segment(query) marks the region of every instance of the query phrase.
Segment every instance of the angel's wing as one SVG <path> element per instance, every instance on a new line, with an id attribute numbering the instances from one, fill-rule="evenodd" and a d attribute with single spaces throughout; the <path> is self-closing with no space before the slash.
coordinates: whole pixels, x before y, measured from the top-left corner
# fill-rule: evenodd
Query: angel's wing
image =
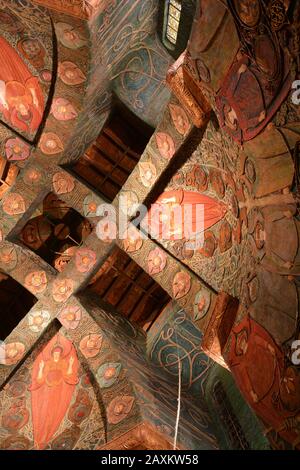
<path id="1" fill-rule="evenodd" d="M 7 109 L 8 109 L 8 105 L 6 99 L 6 86 L 4 81 L 0 80 L 0 106 L 2 106 Z"/>

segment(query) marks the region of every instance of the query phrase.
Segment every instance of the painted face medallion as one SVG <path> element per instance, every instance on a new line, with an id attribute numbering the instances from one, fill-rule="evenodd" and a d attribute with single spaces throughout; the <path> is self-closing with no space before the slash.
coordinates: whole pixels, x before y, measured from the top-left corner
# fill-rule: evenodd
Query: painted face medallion
<path id="1" fill-rule="evenodd" d="M 169 106 L 171 117 L 173 121 L 175 127 L 179 134 L 184 135 L 186 135 L 190 128 L 190 125 L 189 120 L 186 113 L 183 108 L 177 105 L 170 104 Z"/>
<path id="2" fill-rule="evenodd" d="M 73 191 L 75 187 L 75 182 L 74 178 L 73 178 L 65 172 L 58 172 L 54 174 L 53 179 L 53 187 L 56 194 L 65 194 L 69 193 Z"/>
<path id="3" fill-rule="evenodd" d="M 64 302 L 72 295 L 74 288 L 74 282 L 72 279 L 66 278 L 64 279 L 58 279 L 53 282 L 52 290 L 52 294 L 53 298 L 55 301 L 60 303 Z"/>
<path id="4" fill-rule="evenodd" d="M 64 98 L 55 98 L 53 101 L 51 109 L 51 113 L 53 114 L 54 118 L 60 121 L 68 121 L 76 118 L 78 115 L 77 111 L 69 100 Z"/>
<path id="5" fill-rule="evenodd" d="M 62 309 L 59 315 L 59 320 L 66 329 L 75 330 L 78 326 L 80 322 L 82 314 L 82 312 L 79 306 L 74 305 L 70 305 Z"/>
<path id="6" fill-rule="evenodd" d="M 170 160 L 173 156 L 175 152 L 175 146 L 174 142 L 172 138 L 169 134 L 161 132 L 157 132 L 156 135 L 156 141 L 159 152 L 162 157 L 167 160 Z"/>
<path id="7" fill-rule="evenodd" d="M 176 274 L 174 278 L 172 288 L 173 286 L 173 295 L 175 299 L 179 299 L 185 297 L 183 296 L 187 295 L 190 290 L 191 286 L 191 278 L 189 274 L 184 272 L 180 272 Z"/>
<path id="8" fill-rule="evenodd" d="M 79 347 L 83 355 L 87 358 L 91 358 L 95 357 L 99 354 L 102 344 L 103 339 L 101 335 L 95 334 L 92 333 L 84 337 L 81 341 Z"/>
<path id="9" fill-rule="evenodd" d="M 39 143 L 39 146 L 42 152 L 47 155 L 54 155 L 59 153 L 63 151 L 64 147 L 62 142 L 60 138 L 55 133 L 51 132 L 47 132 L 42 135 L 42 136 Z"/>
<path id="10" fill-rule="evenodd" d="M 196 321 L 201 319 L 204 318 L 208 311 L 211 303 L 211 295 L 209 291 L 203 289 L 197 293 L 194 303 L 194 320 Z"/>
<path id="11" fill-rule="evenodd" d="M 167 261 L 167 256 L 165 252 L 159 248 L 156 248 L 150 252 L 148 256 L 148 272 L 152 275 L 162 272 L 166 265 Z"/>
<path id="12" fill-rule="evenodd" d="M 73 86 L 82 84 L 86 79 L 86 77 L 79 67 L 75 64 L 73 62 L 65 61 L 60 63 L 59 62 L 58 70 L 58 74 L 60 78 L 66 85 Z"/>

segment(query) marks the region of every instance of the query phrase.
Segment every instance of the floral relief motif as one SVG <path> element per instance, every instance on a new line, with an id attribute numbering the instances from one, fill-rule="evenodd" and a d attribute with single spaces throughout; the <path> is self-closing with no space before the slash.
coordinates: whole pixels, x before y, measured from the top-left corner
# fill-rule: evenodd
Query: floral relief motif
<path id="1" fill-rule="evenodd" d="M 17 258 L 17 253 L 14 247 L 10 246 L 4 246 L 0 248 L 0 263 L 4 265 L 6 270 L 11 270 L 15 268 L 17 264 L 18 259 Z"/>
<path id="2" fill-rule="evenodd" d="M 43 81 L 47 83 L 47 82 L 51 82 L 52 78 L 52 74 L 50 70 L 45 69 L 40 72 L 40 76 Z"/>
<path id="3" fill-rule="evenodd" d="M 127 238 L 123 240 L 123 244 L 125 252 L 131 253 L 137 251 L 142 247 L 143 243 L 140 233 L 140 232 L 132 225 L 127 228 L 126 235 Z"/>
<path id="4" fill-rule="evenodd" d="M 96 214 L 98 206 L 97 200 L 93 197 L 94 196 L 90 194 L 86 196 L 83 202 L 83 206 L 84 214 L 86 217 L 96 217 L 97 214 Z"/>
<path id="5" fill-rule="evenodd" d="M 9 193 L 5 198 L 3 202 L 3 209 L 6 214 L 13 216 L 18 215 L 24 213 L 26 209 L 25 202 L 24 198 L 19 194 L 17 193 Z"/>
<path id="6" fill-rule="evenodd" d="M 72 279 L 66 278 L 64 279 L 56 279 L 53 283 L 52 289 L 52 293 L 53 299 L 57 302 L 61 303 L 66 301 L 72 294 L 74 289 L 74 282 Z"/>
<path id="7" fill-rule="evenodd" d="M 207 313 L 209 309 L 211 302 L 211 295 L 209 291 L 207 290 L 201 290 L 196 294 L 194 302 L 194 320 L 196 321 L 202 319 Z"/>
<path id="8" fill-rule="evenodd" d="M 68 121 L 74 119 L 78 116 L 78 114 L 76 110 L 70 101 L 64 98 L 55 98 L 53 101 L 51 109 L 51 113 L 53 114 L 54 118 L 60 121 Z"/>
<path id="9" fill-rule="evenodd" d="M 191 285 L 191 278 L 189 274 L 184 272 L 180 272 L 176 274 L 174 278 L 172 288 L 173 286 L 173 295 L 175 299 L 179 299 L 185 296 L 190 291 Z"/>
<path id="10" fill-rule="evenodd" d="M 134 401 L 134 397 L 124 395 L 126 396 L 119 396 L 113 399 L 110 403 L 107 408 L 107 418 L 109 423 L 113 424 L 117 424 L 126 418 L 132 409 Z"/>
<path id="11" fill-rule="evenodd" d="M 170 104 L 169 106 L 171 117 L 173 121 L 175 127 L 179 134 L 184 135 L 186 135 L 190 128 L 190 123 L 186 113 L 183 108 L 177 105 Z"/>
<path id="12" fill-rule="evenodd" d="M 11 365 L 16 364 L 23 356 L 25 352 L 25 347 L 23 343 L 17 342 L 14 342 L 6 344 L 4 343 L 0 345 L 0 364 L 8 366 Z"/>
<path id="13" fill-rule="evenodd" d="M 86 272 L 90 271 L 95 264 L 97 259 L 96 253 L 92 250 L 88 248 L 84 247 L 86 248 L 78 248 L 76 251 L 75 258 L 75 262 L 77 270 L 82 273 L 86 273 Z"/>
<path id="14" fill-rule="evenodd" d="M 42 135 L 42 136 L 39 143 L 39 146 L 42 152 L 47 155 L 54 155 L 59 153 L 63 151 L 64 147 L 62 142 L 58 135 L 52 132 L 47 132 Z"/>
<path id="15" fill-rule="evenodd" d="M 58 318 L 62 325 L 67 329 L 73 330 L 77 328 L 80 322 L 82 314 L 82 312 L 79 306 L 73 305 L 69 305 L 61 310 L 61 311 Z"/>
<path id="16" fill-rule="evenodd" d="M 119 199 L 119 205 L 120 209 L 124 214 L 129 216 L 130 217 L 134 216 L 136 214 L 138 205 L 139 205 L 139 200 L 138 195 L 133 191 L 129 191 L 123 190 L 120 192 Z"/>
<path id="17" fill-rule="evenodd" d="M 154 183 L 156 179 L 157 175 L 157 171 L 155 165 L 150 162 L 140 162 L 138 166 L 141 181 L 144 187 L 148 188 L 152 186 Z"/>
<path id="18" fill-rule="evenodd" d="M 170 160 L 173 156 L 175 152 L 175 145 L 173 140 L 171 136 L 168 134 L 161 132 L 157 132 L 156 135 L 156 141 L 158 149 L 162 157 L 167 160 Z"/>
<path id="19" fill-rule="evenodd" d="M 91 412 L 93 406 L 88 392 L 83 389 L 79 389 L 74 404 L 70 407 L 68 415 L 68 419 L 76 425 L 78 426 L 86 419 L 87 419 Z"/>
<path id="20" fill-rule="evenodd" d="M 58 172 L 54 174 L 53 179 L 53 187 L 57 195 L 58 194 L 65 194 L 69 193 L 73 191 L 75 187 L 75 180 L 71 176 L 64 172 Z"/>
<path id="21" fill-rule="evenodd" d="M 49 311 L 45 310 L 37 310 L 39 311 L 34 311 L 29 313 L 28 318 L 28 325 L 30 330 L 34 332 L 39 332 L 43 330 L 49 323 L 51 317 Z"/>
<path id="22" fill-rule="evenodd" d="M 18 138 L 11 138 L 6 141 L 5 146 L 5 153 L 8 160 L 13 161 L 20 161 L 24 160 L 28 158 L 30 154 L 30 149 L 29 145 L 28 145 L 20 139 Z"/>
<path id="23" fill-rule="evenodd" d="M 117 380 L 120 373 L 122 367 L 121 363 L 105 363 L 100 366 L 96 374 L 99 385 L 102 388 L 108 388 L 112 386 L 116 381 Z"/>
<path id="24" fill-rule="evenodd" d="M 32 186 L 36 185 L 40 182 L 42 178 L 42 174 L 40 170 L 34 167 L 29 167 L 29 168 L 24 170 L 23 176 L 23 180 L 25 183 L 26 184 Z"/>
<path id="25" fill-rule="evenodd" d="M 84 356 L 84 357 L 88 358 L 92 358 L 96 356 L 97 356 L 100 351 L 102 344 L 102 336 L 97 334 L 89 334 L 82 339 L 79 346 L 80 350 Z"/>
<path id="26" fill-rule="evenodd" d="M 46 289 L 47 285 L 47 277 L 45 271 L 36 271 L 28 274 L 25 278 L 25 286 L 28 290 L 34 294 L 39 294 L 43 292 Z"/>
<path id="27" fill-rule="evenodd" d="M 167 261 L 167 256 L 165 252 L 159 248 L 156 248 L 150 252 L 148 256 L 148 270 L 149 274 L 154 275 L 159 273 L 162 272 L 166 265 Z"/>
<path id="28" fill-rule="evenodd" d="M 61 80 L 67 85 L 74 86 L 74 85 L 78 85 L 82 83 L 86 80 L 86 77 L 79 67 L 75 64 L 69 61 L 65 61 L 58 64 L 58 75 Z"/>
<path id="29" fill-rule="evenodd" d="M 74 28 L 74 26 L 70 24 L 63 22 L 59 22 L 55 24 L 55 29 L 58 39 L 63 46 L 70 49 L 78 49 L 86 45 L 87 43 L 86 39 L 83 36 L 79 29 Z"/>

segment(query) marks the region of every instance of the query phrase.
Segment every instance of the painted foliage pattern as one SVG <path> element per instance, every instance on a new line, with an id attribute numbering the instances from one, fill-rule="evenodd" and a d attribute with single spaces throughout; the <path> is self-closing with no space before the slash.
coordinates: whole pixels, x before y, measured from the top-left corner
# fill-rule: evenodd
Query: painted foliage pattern
<path id="1" fill-rule="evenodd" d="M 238 99 L 230 91 L 230 80 L 236 81 L 236 64 L 241 76 L 242 90 L 256 71 L 252 56 L 249 63 L 240 63 L 240 56 L 235 57 L 240 45 L 236 30 L 244 34 L 244 26 L 233 22 L 231 15 L 224 16 L 223 5 L 218 8 L 220 34 L 209 23 L 211 3 L 207 1 L 201 31 L 214 29 L 206 45 L 203 36 L 195 40 L 190 51 L 198 67 L 198 81 L 215 110 L 214 92 L 224 83 L 230 108 L 224 107 L 226 122 L 222 130 L 210 123 L 201 142 L 185 164 L 166 185 L 165 189 L 195 202 L 205 195 L 218 207 L 226 207 L 223 218 L 206 228 L 204 247 L 199 251 L 189 250 L 185 240 L 165 244 L 167 260 L 158 255 L 155 276 L 166 277 L 174 298 L 194 301 L 187 308 L 196 321 L 206 314 L 213 296 L 210 289 L 199 299 L 195 287 L 196 273 L 217 291 L 224 290 L 239 298 L 241 305 L 235 327 L 225 348 L 225 356 L 246 399 L 276 436 L 271 435 L 273 447 L 282 445 L 281 438 L 289 441 L 290 446 L 299 447 L 299 371 L 290 365 L 288 353 L 289 341 L 297 338 L 299 275 L 299 219 L 294 197 L 300 181 L 294 178 L 299 158 L 299 111 L 287 100 L 276 104 L 277 113 L 269 124 L 270 114 L 260 112 L 259 119 L 262 132 L 247 141 L 251 117 L 236 112 Z M 115 90 L 123 98 L 127 92 L 137 114 L 153 100 L 155 122 L 167 100 L 167 92 L 162 88 L 159 63 L 168 68 L 168 58 L 159 46 L 153 52 L 157 39 L 152 33 L 155 14 L 152 1 L 140 10 L 138 2 L 130 2 L 136 22 L 144 22 L 145 30 L 137 28 L 136 35 L 130 28 L 132 17 L 122 17 L 123 2 L 116 2 L 113 9 L 111 4 L 91 23 L 93 63 L 89 65 L 87 51 L 90 46 L 87 25 L 78 19 L 51 12 L 57 39 L 57 78 L 53 98 L 43 134 L 31 157 L 37 164 L 24 168 L 12 191 L 5 197 L 1 206 L 1 241 L 15 226 L 46 182 L 69 204 L 92 218 L 100 200 L 88 189 L 54 166 L 63 157 L 64 161 L 79 157 L 98 133 L 110 109 L 111 86 L 108 79 L 113 77 Z M 102 428 L 103 401 L 111 439 L 133 426 L 141 419 L 140 410 L 164 432 L 168 428 L 172 437 L 176 407 L 170 404 L 174 397 L 166 380 L 157 370 L 146 367 L 143 346 L 134 328 L 126 321 L 106 313 L 109 319 L 109 347 L 102 337 L 101 328 L 90 327 L 88 315 L 77 316 L 76 309 L 63 314 L 62 322 L 77 349 L 76 354 L 88 362 L 102 392 L 95 401 L 81 363 L 72 384 L 74 388 L 68 408 L 47 444 L 53 448 L 82 448 L 103 446 L 107 440 Z M 51 80 L 53 45 L 49 41 L 50 25 L 43 9 L 28 3 L 24 9 L 18 4 L 4 12 L 7 2 L 0 1 L 2 35 L 7 55 L 12 57 L 10 43 L 19 51 L 13 71 L 22 70 L 28 78 L 20 86 L 10 87 L 15 75 L 1 77 L 2 119 L 14 123 L 14 129 L 24 121 L 27 128 L 17 130 L 21 136 L 1 125 L 2 153 L 22 167 L 30 153 L 22 133 L 35 130 L 42 97 L 45 103 Z M 41 304 L 22 321 L 1 350 L 5 365 L 0 368 L 1 379 L 5 379 L 48 326 L 51 319 L 73 299 L 71 295 L 89 276 L 80 254 L 76 258 L 77 268 L 70 264 L 65 274 L 57 278 L 21 247 L 6 241 L 1 256 L 1 269 L 10 273 L 36 295 Z M 2 448 L 29 448 L 33 446 L 31 404 L 32 373 L 39 350 L 27 359 L 1 393 L 2 416 L 1 443 Z M 174 120 L 174 104 L 180 105 L 173 97 L 170 110 L 165 112 L 161 126 L 150 142 L 142 158 L 147 165 L 133 173 L 125 188 L 136 190 L 138 201 L 143 199 L 184 141 L 188 128 L 183 112 Z M 183 401 L 182 442 L 197 446 L 216 445 L 211 418 L 205 409 L 199 409 L 186 396 Z M 298 18 L 289 30 L 288 23 L 274 26 L 265 10 L 259 22 L 287 31 L 289 40 L 284 47 L 295 77 L 299 76 L 294 39 Z M 75 375 L 74 364 L 61 363 L 60 347 L 43 367 L 38 361 L 34 383 L 44 381 L 45 377 L 56 360 L 62 377 Z M 255 353 L 253 344 L 259 344 L 274 367 L 264 379 L 252 372 L 251 362 Z M 24 30 L 28 31 L 30 20 L 40 25 L 43 44 L 31 43 L 17 47 Z M 93 233 L 84 247 L 90 270 L 95 262 L 95 246 L 104 254 L 105 250 Z M 263 49 L 281 34 L 273 32 L 258 48 L 260 73 L 272 74 L 272 64 L 262 61 Z M 160 346 L 152 351 L 164 372 L 175 377 L 171 353 L 163 363 Z M 231 36 L 228 45 L 220 63 L 214 51 L 219 39 Z M 191 388 L 197 373 L 188 357 L 185 372 L 186 385 Z M 131 381 L 123 380 L 122 358 L 132 362 L 134 372 Z M 133 258 L 137 252 L 148 263 L 143 253 L 146 244 L 141 243 L 126 250 Z M 243 149 L 231 139 L 239 127 L 245 132 Z M 240 13 L 238 21 L 256 27 L 256 19 Z M 249 315 L 251 328 L 244 332 L 238 329 Z M 137 79 L 137 73 L 145 62 L 148 66 L 146 75 Z M 84 109 L 82 103 L 88 78 L 88 65 L 91 70 Z M 27 105 L 21 120 L 20 95 Z M 132 58 L 130 46 L 142 51 Z M 183 264 L 178 267 L 167 251 Z M 175 346 L 167 343 L 161 347 L 167 351 Z M 110 355 L 111 343 L 119 353 Z M 96 117 L 100 118 L 96 127 L 90 124 Z M 178 341 L 171 334 L 170 341 L 178 346 Z M 114 66 L 107 72 L 110 58 Z M 86 425 L 86 416 L 94 417 Z M 144 39 L 149 33 L 152 41 Z M 236 8 L 237 2 L 228 2 Z M 186 265 L 195 273 L 185 270 Z"/>

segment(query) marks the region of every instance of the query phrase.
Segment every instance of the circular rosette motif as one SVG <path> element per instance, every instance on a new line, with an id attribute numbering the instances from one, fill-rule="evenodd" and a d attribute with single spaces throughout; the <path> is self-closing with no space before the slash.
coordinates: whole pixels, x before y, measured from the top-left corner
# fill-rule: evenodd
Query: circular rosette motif
<path id="1" fill-rule="evenodd" d="M 97 259 L 96 254 L 94 251 L 88 248 L 78 248 L 76 251 L 75 258 L 75 262 L 77 270 L 82 273 L 86 273 L 90 271 L 95 264 Z"/>
<path id="2" fill-rule="evenodd" d="M 122 190 L 119 196 L 119 207 L 122 212 L 127 216 L 132 217 L 136 215 L 138 204 L 139 206 L 139 199 L 137 195 L 134 191 L 126 191 Z"/>
<path id="3" fill-rule="evenodd" d="M 75 28 L 73 24 L 63 22 L 55 23 L 55 31 L 58 39 L 63 46 L 70 49 L 77 49 L 87 45 L 87 41 L 80 30 Z M 76 2 L 72 1 L 73 5 Z"/>
<path id="4" fill-rule="evenodd" d="M 42 152 L 47 155 L 54 155 L 59 153 L 63 151 L 64 147 L 62 142 L 60 138 L 55 133 L 49 132 L 45 132 L 42 136 L 39 143 L 39 146 Z"/>
<path id="5" fill-rule="evenodd" d="M 78 114 L 76 110 L 70 101 L 64 98 L 57 98 L 52 101 L 54 102 L 53 103 L 51 109 L 51 113 L 53 114 L 54 118 L 60 121 L 68 121 L 74 119 L 78 116 Z"/>
<path id="6" fill-rule="evenodd" d="M 7 392 L 9 394 L 8 395 L 14 398 L 24 395 L 25 395 L 27 388 L 27 384 L 24 382 L 20 380 L 15 380 L 11 382 L 10 381 Z"/>
<path id="7" fill-rule="evenodd" d="M 52 295 L 54 300 L 59 303 L 65 302 L 72 294 L 74 289 L 74 283 L 72 279 L 66 278 L 64 279 L 57 279 L 53 282 L 52 291 Z"/>
<path id="8" fill-rule="evenodd" d="M 89 334 L 82 339 L 79 346 L 80 350 L 84 356 L 84 357 L 88 358 L 92 358 L 96 356 L 97 356 L 100 351 L 102 344 L 102 336 L 97 334 Z"/>
<path id="9" fill-rule="evenodd" d="M 17 193 L 8 193 L 3 202 L 3 211 L 7 214 L 12 216 L 19 215 L 24 213 L 26 209 L 25 202 L 24 198 L 19 194 Z"/>
<path id="10" fill-rule="evenodd" d="M 97 212 L 98 205 L 99 205 L 97 201 L 93 195 L 90 194 L 86 196 L 83 202 L 83 206 L 84 214 L 86 217 L 95 217 L 97 216 L 96 212 Z"/>
<path id="11" fill-rule="evenodd" d="M 9 271 L 15 268 L 17 264 L 18 259 L 17 258 L 17 253 L 14 247 L 10 246 L 4 246 L 0 248 L 0 264 L 4 266 L 5 267 L 5 271 Z"/>
<path id="12" fill-rule="evenodd" d="M 82 312 L 79 306 L 74 305 L 70 305 L 62 309 L 60 313 L 58 318 L 62 325 L 67 329 L 73 330 L 77 328 L 81 319 L 82 313 Z"/>
<path id="13" fill-rule="evenodd" d="M 173 121 L 175 127 L 178 133 L 182 135 L 186 135 L 190 128 L 190 125 L 189 120 L 186 113 L 183 108 L 177 105 L 170 104 L 169 106 L 171 117 Z"/>
<path id="14" fill-rule="evenodd" d="M 209 309 L 211 302 L 211 295 L 209 291 L 203 289 L 196 294 L 194 304 L 194 320 L 196 321 L 202 319 L 207 313 Z"/>
<path id="15" fill-rule="evenodd" d="M 53 440 L 51 444 L 51 450 L 72 450 L 78 440 L 80 436 L 81 431 L 79 427 L 74 425 L 72 427 L 65 430 L 61 433 L 54 439 Z"/>
<path id="16" fill-rule="evenodd" d="M 173 291 L 173 295 L 175 299 L 179 299 L 187 295 L 190 290 L 191 286 L 191 278 L 189 274 L 185 272 L 180 272 L 175 275 L 172 286 Z"/>
<path id="17" fill-rule="evenodd" d="M 144 187 L 148 188 L 152 186 L 153 185 L 155 181 L 157 176 L 157 172 L 156 168 L 153 163 L 149 162 L 140 162 L 138 166 L 140 178 L 142 183 Z"/>
<path id="18" fill-rule="evenodd" d="M 21 139 L 17 138 L 11 138 L 6 141 L 5 146 L 5 153 L 8 161 L 20 161 L 25 160 L 29 157 L 30 153 L 30 149 L 29 145 L 22 141 Z"/>
<path id="19" fill-rule="evenodd" d="M 52 74 L 50 70 L 45 69 L 40 72 L 40 76 L 43 81 L 47 83 L 50 82 L 51 82 L 52 78 Z"/>
<path id="20" fill-rule="evenodd" d="M 165 252 L 159 248 L 156 248 L 150 252 L 148 256 L 148 270 L 149 274 L 153 275 L 162 272 L 166 265 L 167 260 L 167 256 Z"/>
<path id="21" fill-rule="evenodd" d="M 2 442 L 0 445 L 0 449 L 7 450 L 28 450 L 30 446 L 31 445 L 29 440 L 23 436 L 17 434 L 13 434 L 8 437 L 4 440 Z"/>
<path id="22" fill-rule="evenodd" d="M 119 396 L 113 399 L 110 403 L 107 408 L 107 419 L 110 424 L 117 424 L 126 418 L 132 409 L 134 402 L 134 397 L 124 395 L 126 396 Z"/>
<path id="23" fill-rule="evenodd" d="M 130 225 L 124 234 L 124 238 L 123 242 L 124 250 L 129 253 L 135 252 L 139 250 L 142 247 L 143 243 L 140 232 L 139 231 L 135 226 L 131 225 Z"/>
<path id="24" fill-rule="evenodd" d="M 101 365 L 98 370 L 96 374 L 99 385 L 102 388 L 108 388 L 112 386 L 116 381 L 117 380 L 120 373 L 122 367 L 121 363 L 106 363 L 102 365 Z"/>
<path id="25" fill-rule="evenodd" d="M 53 187 L 56 194 L 65 194 L 69 193 L 73 191 L 75 187 L 75 182 L 74 178 L 73 178 L 65 172 L 58 172 L 54 174 L 52 184 L 53 182 Z"/>
<path id="26" fill-rule="evenodd" d="M 29 186 L 33 186 L 38 185 L 41 181 L 43 176 L 42 171 L 35 166 L 36 167 L 29 167 L 24 170 L 23 175 L 23 180 L 25 184 Z"/>
<path id="27" fill-rule="evenodd" d="M 23 343 L 17 342 L 14 342 L 6 344 L 4 343 L 0 345 L 0 364 L 9 366 L 10 365 L 16 364 L 23 356 L 25 352 L 25 347 Z"/>
<path id="28" fill-rule="evenodd" d="M 68 415 L 68 419 L 75 424 L 79 425 L 86 419 L 87 419 L 91 412 L 92 408 L 92 403 L 90 399 L 89 393 L 83 389 L 79 389 L 75 402 L 70 408 Z"/>
<path id="29" fill-rule="evenodd" d="M 39 294 L 41 293 L 46 289 L 47 285 L 47 277 L 45 272 L 43 271 L 36 271 L 28 274 L 25 278 L 25 286 L 31 293 L 35 294 Z"/>
<path id="30" fill-rule="evenodd" d="M 61 80 L 67 85 L 73 86 L 82 84 L 86 79 L 86 77 L 79 67 L 75 64 L 69 61 L 65 61 L 58 64 L 58 75 Z"/>
<path id="31" fill-rule="evenodd" d="M 9 410 L 6 413 L 2 415 L 2 427 L 8 431 L 13 433 L 22 428 L 27 424 L 29 417 L 29 412 L 26 408 L 26 404 L 24 396 L 14 400 Z"/>
<path id="32" fill-rule="evenodd" d="M 39 311 L 34 311 L 29 313 L 28 318 L 28 324 L 29 328 L 32 332 L 36 332 L 36 333 L 41 331 L 49 324 L 51 316 L 50 315 L 49 311 L 45 310 L 37 310 Z"/>
<path id="33" fill-rule="evenodd" d="M 170 160 L 173 156 L 175 152 L 175 145 L 173 140 L 171 136 L 168 134 L 161 132 L 157 132 L 156 135 L 156 141 L 158 149 L 162 157 L 167 160 Z"/>
<path id="34" fill-rule="evenodd" d="M 198 249 L 199 253 L 208 258 L 210 258 L 213 256 L 217 246 L 217 242 L 214 235 L 212 231 L 206 231 L 204 234 L 204 243 L 202 247 Z"/>
<path id="35" fill-rule="evenodd" d="M 176 257 L 177 258 L 181 260 L 190 259 L 192 258 L 194 254 L 194 250 L 190 248 L 189 247 L 189 243 L 181 240 L 174 242 L 171 246 L 174 253 Z"/>

